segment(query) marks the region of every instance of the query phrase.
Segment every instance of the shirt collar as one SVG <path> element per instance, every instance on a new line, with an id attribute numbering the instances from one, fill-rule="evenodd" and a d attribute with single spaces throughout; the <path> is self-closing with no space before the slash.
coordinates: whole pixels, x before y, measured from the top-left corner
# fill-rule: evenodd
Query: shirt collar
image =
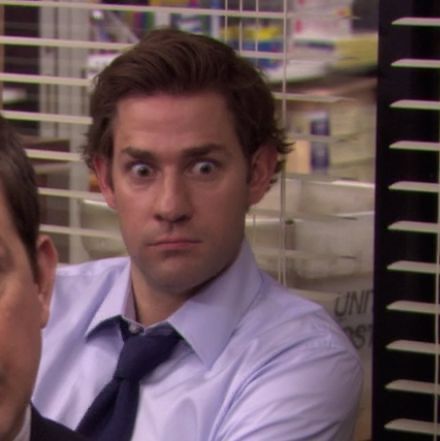
<path id="1" fill-rule="evenodd" d="M 185 339 L 206 366 L 211 366 L 224 348 L 237 327 L 241 319 L 256 297 L 261 288 L 263 278 L 256 265 L 250 246 L 245 240 L 234 263 L 220 275 L 207 285 L 196 295 L 188 300 L 173 314 L 169 317 L 168 321 Z"/>
<path id="2" fill-rule="evenodd" d="M 225 271 L 205 286 L 193 297 L 189 299 L 174 313 L 165 321 L 175 328 L 192 348 L 206 366 L 211 366 L 226 345 L 231 335 L 237 327 L 241 318 L 254 300 L 261 287 L 263 279 L 257 267 L 253 254 L 249 245 L 245 239 L 242 244 L 236 259 Z M 85 334 L 89 336 L 101 327 L 118 317 L 125 316 L 129 319 L 133 319 L 134 315 L 133 299 L 131 293 L 130 270 L 129 259 L 119 277 L 114 280 L 111 288 L 93 318 Z"/>
<path id="3" fill-rule="evenodd" d="M 130 268 L 129 259 L 127 259 L 121 273 L 112 282 L 111 288 L 109 290 L 103 301 L 97 310 L 86 331 L 86 336 L 88 337 L 97 330 L 109 322 L 113 321 L 117 318 L 128 315 L 128 317 L 133 318 L 134 316 L 134 306 L 131 294 Z"/>

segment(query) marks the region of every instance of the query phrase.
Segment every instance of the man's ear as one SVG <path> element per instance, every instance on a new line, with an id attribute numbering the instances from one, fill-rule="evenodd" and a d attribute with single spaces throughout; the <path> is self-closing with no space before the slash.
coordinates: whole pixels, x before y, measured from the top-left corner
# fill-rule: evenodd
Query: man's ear
<path id="1" fill-rule="evenodd" d="M 37 267 L 36 282 L 38 290 L 38 298 L 41 308 L 41 327 L 44 327 L 48 321 L 50 308 L 50 303 L 54 281 L 56 266 L 58 262 L 58 255 L 54 245 L 49 236 L 44 235 L 40 235 L 37 240 L 37 255 L 36 253 Z"/>
<path id="2" fill-rule="evenodd" d="M 93 166 L 98 182 L 101 192 L 109 207 L 114 209 L 115 207 L 114 193 L 113 189 L 111 173 L 111 164 L 108 160 L 104 158 L 99 156 L 93 160 Z"/>
<path id="3" fill-rule="evenodd" d="M 278 154 L 274 146 L 266 145 L 262 145 L 253 155 L 250 162 L 249 179 L 249 206 L 256 204 L 260 201 L 269 188 L 274 175 L 278 159 Z"/>

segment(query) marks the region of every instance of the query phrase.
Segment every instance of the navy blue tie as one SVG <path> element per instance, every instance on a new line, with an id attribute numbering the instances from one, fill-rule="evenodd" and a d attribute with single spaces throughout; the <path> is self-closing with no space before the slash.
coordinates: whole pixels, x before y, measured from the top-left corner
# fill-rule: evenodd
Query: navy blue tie
<path id="1" fill-rule="evenodd" d="M 130 441 L 136 417 L 139 393 L 139 381 L 169 357 L 181 337 L 170 328 L 171 333 L 165 334 L 152 333 L 144 335 L 134 335 L 129 337 L 122 348 L 113 378 L 97 396 L 78 425 L 77 431 L 94 441 Z"/>

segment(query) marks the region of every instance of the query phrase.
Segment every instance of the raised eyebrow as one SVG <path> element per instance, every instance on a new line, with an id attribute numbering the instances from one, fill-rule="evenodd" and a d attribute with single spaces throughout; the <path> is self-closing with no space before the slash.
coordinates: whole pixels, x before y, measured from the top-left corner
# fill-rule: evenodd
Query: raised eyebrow
<path id="1" fill-rule="evenodd" d="M 184 150 L 183 156 L 189 158 L 200 157 L 211 153 L 220 152 L 225 152 L 226 150 L 222 145 L 214 143 L 207 144 L 202 144 L 204 145 L 190 147 Z M 155 157 L 150 151 L 132 146 L 128 146 L 121 150 L 121 154 L 129 156 L 138 160 L 147 161 L 154 161 Z"/>
<path id="2" fill-rule="evenodd" d="M 154 155 L 150 152 L 146 150 L 132 146 L 127 146 L 127 147 L 123 149 L 121 153 L 124 155 L 126 155 L 139 160 L 147 161 L 151 161 L 154 159 Z"/>
<path id="3" fill-rule="evenodd" d="M 190 147 L 184 151 L 184 156 L 191 158 L 195 157 L 195 158 L 214 153 L 218 152 L 220 153 L 224 153 L 227 151 L 226 150 L 222 145 L 213 143 L 211 144 L 206 144 L 199 146 Z"/>

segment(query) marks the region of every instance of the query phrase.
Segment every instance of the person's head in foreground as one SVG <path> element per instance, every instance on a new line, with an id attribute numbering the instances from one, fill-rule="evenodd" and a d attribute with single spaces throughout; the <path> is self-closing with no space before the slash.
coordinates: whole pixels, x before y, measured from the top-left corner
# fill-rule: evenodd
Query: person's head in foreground
<path id="1" fill-rule="evenodd" d="M 49 303 L 57 255 L 50 239 L 39 234 L 40 214 L 34 172 L 16 135 L 4 118 L 0 115 L 0 440 L 5 441 L 13 440 L 20 431 L 24 423 L 39 363 L 41 344 L 40 332 L 48 320 Z"/>

